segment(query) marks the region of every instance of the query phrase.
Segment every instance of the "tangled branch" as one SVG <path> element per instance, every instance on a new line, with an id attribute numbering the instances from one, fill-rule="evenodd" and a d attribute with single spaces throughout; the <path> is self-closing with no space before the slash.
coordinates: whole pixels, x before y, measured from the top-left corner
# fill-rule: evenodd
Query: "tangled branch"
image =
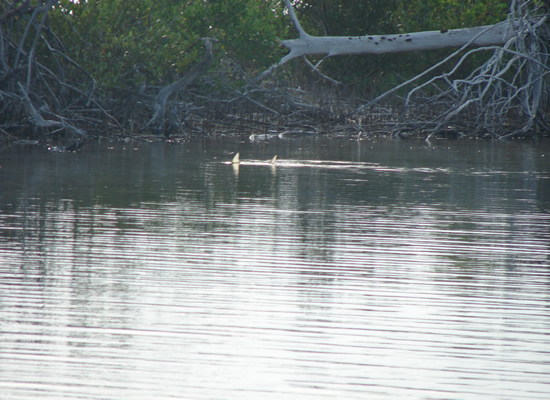
<path id="1" fill-rule="evenodd" d="M 60 134 L 68 140 L 81 140 L 87 137 L 84 127 L 91 124 L 96 124 L 98 120 L 91 117 L 94 113 L 105 113 L 94 98 L 95 81 L 89 74 L 67 55 L 62 44 L 49 27 L 48 12 L 59 3 L 55 0 L 40 0 L 33 6 L 29 0 L 15 1 L 2 0 L 3 13 L 0 17 L 0 99 L 4 100 L 0 117 L 0 129 L 5 134 L 14 130 L 20 137 L 22 132 L 26 132 L 26 136 L 41 141 L 47 141 Z"/>
<path id="2" fill-rule="evenodd" d="M 492 46 L 469 49 L 467 44 L 426 71 L 396 87 L 356 110 L 355 114 L 371 109 L 378 103 L 401 89 L 415 85 L 403 99 L 402 110 L 394 128 L 395 135 L 422 134 L 429 140 L 440 134 L 451 131 L 459 135 L 466 134 L 487 135 L 501 139 L 528 134 L 536 134 L 539 129 L 550 131 L 548 106 L 549 94 L 549 48 L 550 33 L 547 10 L 542 7 L 530 8 L 528 2 L 513 2 L 507 22 L 515 34 L 502 46 Z M 466 61 L 479 52 L 492 52 L 487 61 L 464 77 L 460 77 L 459 71 Z M 433 72 L 447 65 L 451 65 L 448 71 L 432 77 Z"/>

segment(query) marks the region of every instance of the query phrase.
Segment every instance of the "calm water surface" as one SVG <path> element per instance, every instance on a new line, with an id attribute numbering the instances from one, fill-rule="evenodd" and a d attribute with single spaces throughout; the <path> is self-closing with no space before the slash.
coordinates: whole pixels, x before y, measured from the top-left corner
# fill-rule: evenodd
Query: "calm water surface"
<path id="1" fill-rule="evenodd" d="M 14 147 L 0 151 L 0 399 L 6 399 L 422 399 L 550 399 L 550 143 L 437 142 L 431 146 L 415 141 L 350 142 L 342 140 L 281 140 L 270 143 L 208 142 L 188 144 L 87 144 L 79 154 L 52 153 L 39 149 Z M 237 150 L 245 162 L 239 167 L 225 164 Z M 260 162 L 277 154 L 280 161 L 273 167 Z"/>

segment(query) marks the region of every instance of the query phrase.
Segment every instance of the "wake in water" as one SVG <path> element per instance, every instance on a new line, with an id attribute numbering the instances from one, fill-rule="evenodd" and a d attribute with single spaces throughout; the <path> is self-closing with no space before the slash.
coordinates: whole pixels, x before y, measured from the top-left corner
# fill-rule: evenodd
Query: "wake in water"
<path id="1" fill-rule="evenodd" d="M 223 162 L 224 164 L 229 165 L 261 166 L 290 167 L 299 167 L 343 169 L 347 168 L 364 169 L 372 169 L 379 166 L 379 164 L 373 163 L 338 161 L 312 160 L 280 160 L 276 154 L 271 160 L 240 160 L 240 153 L 237 153 L 232 160 Z"/>
<path id="2" fill-rule="evenodd" d="M 337 169 L 356 170 L 372 170 L 380 172 L 406 172 L 435 173 L 450 173 L 451 171 L 446 168 L 410 168 L 386 166 L 376 163 L 363 162 L 343 161 L 313 160 L 280 160 L 276 154 L 271 160 L 240 160 L 240 153 L 237 153 L 232 160 L 223 162 L 223 164 L 236 166 L 265 166 L 278 167 L 307 168 Z"/>

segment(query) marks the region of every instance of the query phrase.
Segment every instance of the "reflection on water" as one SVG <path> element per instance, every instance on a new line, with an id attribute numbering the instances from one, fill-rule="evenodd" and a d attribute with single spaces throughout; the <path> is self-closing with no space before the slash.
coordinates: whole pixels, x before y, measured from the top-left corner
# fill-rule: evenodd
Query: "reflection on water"
<path id="1" fill-rule="evenodd" d="M 78 155 L 12 148 L 0 154 L 0 399 L 54 398 L 107 399 L 143 398 L 222 399 L 418 398 L 423 399 L 547 399 L 550 395 L 550 147 L 545 143 L 442 142 L 431 148 L 416 142 L 356 143 L 332 140 L 291 141 L 260 144 L 228 143 L 88 145 Z M 224 164 L 238 150 L 244 162 L 238 167 Z M 268 166 L 253 160 L 270 160 L 277 153 L 280 165 Z"/>

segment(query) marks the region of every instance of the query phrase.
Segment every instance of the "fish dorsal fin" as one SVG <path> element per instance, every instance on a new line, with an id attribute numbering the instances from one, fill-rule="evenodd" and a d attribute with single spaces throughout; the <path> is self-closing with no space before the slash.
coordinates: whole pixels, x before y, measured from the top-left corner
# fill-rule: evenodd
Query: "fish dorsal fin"
<path id="1" fill-rule="evenodd" d="M 270 164 L 274 164 L 275 163 L 277 159 L 277 155 L 276 155 L 271 159 Z"/>
<path id="2" fill-rule="evenodd" d="M 237 153 L 232 160 L 232 163 L 235 164 L 239 164 L 240 162 L 240 153 Z"/>

